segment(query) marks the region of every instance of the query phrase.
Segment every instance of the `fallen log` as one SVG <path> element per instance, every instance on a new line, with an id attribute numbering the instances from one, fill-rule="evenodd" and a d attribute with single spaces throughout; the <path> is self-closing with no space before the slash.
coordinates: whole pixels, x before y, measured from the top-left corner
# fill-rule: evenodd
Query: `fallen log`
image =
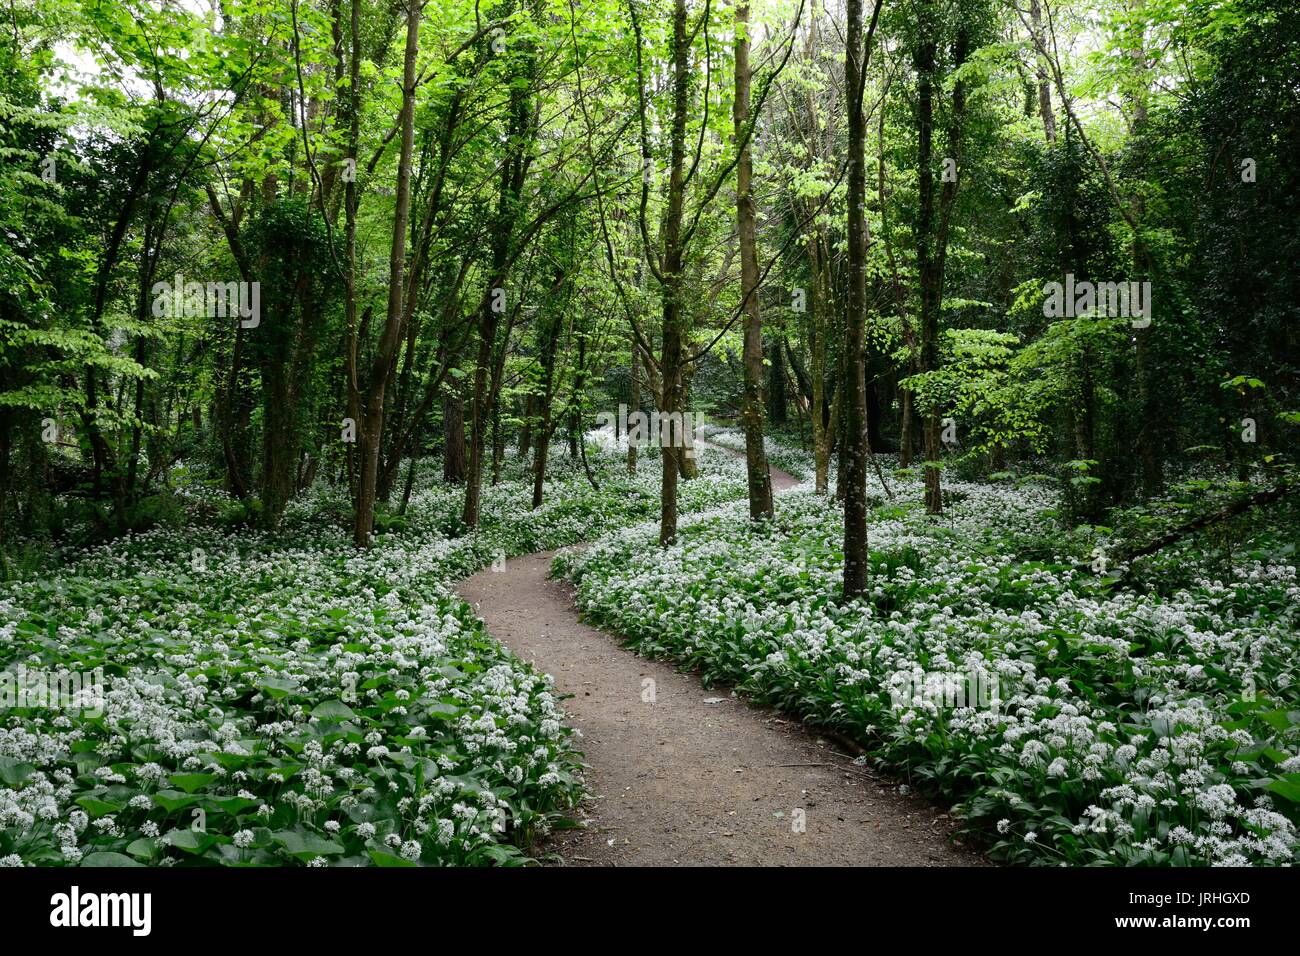
<path id="1" fill-rule="evenodd" d="M 1129 562 L 1142 557 L 1149 556 L 1200 530 L 1246 512 L 1252 509 L 1281 499 L 1295 489 L 1290 482 L 1284 482 L 1270 489 L 1266 489 L 1232 503 L 1216 511 L 1202 515 L 1156 538 L 1145 545 L 1124 555 L 1121 560 Z"/>

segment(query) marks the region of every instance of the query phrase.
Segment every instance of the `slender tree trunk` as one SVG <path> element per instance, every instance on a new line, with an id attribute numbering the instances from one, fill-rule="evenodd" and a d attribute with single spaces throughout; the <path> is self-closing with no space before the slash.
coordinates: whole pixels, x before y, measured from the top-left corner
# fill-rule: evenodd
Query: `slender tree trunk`
<path id="1" fill-rule="evenodd" d="M 492 486 L 496 486 L 500 481 L 506 441 L 504 431 L 501 426 L 501 404 L 499 400 L 504 376 L 505 363 L 518 310 L 511 310 L 502 335 L 500 346 L 494 353 L 492 371 L 489 383 L 488 406 L 491 410 Z"/>
<path id="2" fill-rule="evenodd" d="M 907 389 L 901 389 L 900 458 L 900 468 L 911 468 L 914 442 L 914 419 L 913 400 L 911 391 Z"/>
<path id="3" fill-rule="evenodd" d="M 694 480 L 698 475 L 698 467 L 695 456 L 693 428 L 689 433 L 685 429 L 686 418 L 690 413 L 690 377 L 693 371 L 689 368 L 683 368 L 682 375 L 682 384 L 679 392 L 680 396 L 680 406 L 682 411 L 683 429 L 681 440 L 682 451 L 678 458 L 679 466 L 679 473 L 682 480 Z"/>
<path id="4" fill-rule="evenodd" d="M 1050 83 L 1047 68 L 1042 56 L 1038 51 L 1043 45 L 1041 10 L 1039 0 L 1030 0 L 1029 9 L 1031 28 L 1033 35 L 1036 84 L 1040 116 L 1043 124 L 1045 138 L 1048 143 L 1054 143 L 1056 139 L 1056 122 L 1051 100 Z"/>
<path id="5" fill-rule="evenodd" d="M 965 87 L 963 79 L 954 81 L 947 146 L 956 176 L 944 179 L 938 201 L 937 217 L 933 170 L 933 118 L 935 87 L 943 85 L 937 69 L 938 13 L 934 0 L 925 0 L 918 7 L 919 38 L 914 61 L 918 78 L 918 188 L 921 203 L 916 236 L 920 302 L 920 372 L 926 372 L 939 368 L 938 340 L 950 219 L 961 175 L 961 145 L 965 108 Z M 935 515 L 942 513 L 942 495 L 939 465 L 941 452 L 939 408 L 927 408 L 921 427 L 925 460 L 925 501 L 927 513 Z M 963 65 L 969 52 L 969 24 L 959 9 L 952 58 L 954 72 Z"/>
<path id="6" fill-rule="evenodd" d="M 560 337 L 561 315 L 557 312 L 548 321 L 543 338 L 541 359 L 542 373 L 541 417 L 536 436 L 536 446 L 533 465 L 533 490 L 532 507 L 536 509 L 542 505 L 550 439 L 554 430 L 553 411 L 555 396 L 555 367 Z"/>
<path id="7" fill-rule="evenodd" d="M 0 581 L 7 581 L 10 577 L 7 557 L 8 527 L 8 517 L 7 508 L 11 479 L 12 411 L 8 408 L 0 408 Z"/>
<path id="8" fill-rule="evenodd" d="M 837 467 L 835 493 L 835 500 L 842 505 L 845 499 L 845 484 L 848 474 L 847 454 L 848 446 L 844 436 L 847 418 L 847 403 L 852 400 L 852 394 L 843 387 L 850 382 L 847 369 L 847 350 L 842 342 L 838 351 L 836 372 L 837 392 L 841 406 L 845 411 L 839 415 L 831 431 L 833 444 L 832 451 L 836 458 Z M 847 335 L 846 327 L 839 327 L 836 331 L 842 338 Z"/>
<path id="9" fill-rule="evenodd" d="M 937 43 L 935 36 L 938 26 L 932 0 L 926 0 L 919 8 L 919 38 L 915 59 L 918 87 L 918 172 L 920 208 L 917 231 L 917 256 L 920 292 L 920 342 L 918 372 L 934 371 L 938 363 L 938 318 L 941 296 L 937 289 L 935 235 L 935 193 L 933 171 L 933 117 Z M 927 409 L 922 418 L 922 443 L 924 459 L 925 503 L 928 514 L 939 514 L 943 509 L 938 465 L 941 455 L 939 417 L 937 409 Z"/>
<path id="10" fill-rule="evenodd" d="M 867 49 L 863 40 L 863 0 L 847 0 L 848 15 L 845 66 L 845 90 L 848 98 L 847 219 L 848 296 L 847 301 L 844 374 L 840 387 L 845 398 L 843 472 L 838 480 L 844 490 L 844 553 L 843 596 L 849 600 L 867 591 L 868 541 L 866 487 L 866 410 L 864 348 L 866 297 L 866 253 L 869 240 L 865 212 L 865 136 L 863 106 Z M 874 34 L 881 0 L 876 1 L 869 34 Z"/>
<path id="11" fill-rule="evenodd" d="M 345 178 L 344 191 L 345 238 L 344 281 L 346 339 L 345 372 L 346 418 L 351 420 L 354 428 L 361 418 L 358 359 L 359 339 L 356 287 L 356 241 L 359 198 L 354 175 Z M 358 161 L 360 130 L 360 70 L 361 50 L 360 27 L 360 0 L 351 0 L 349 23 L 349 81 L 347 102 L 348 118 L 348 155 L 354 166 Z M 355 441 L 344 446 L 344 452 L 349 495 L 354 502 L 358 497 L 358 466 Z M 235 349 L 238 356 L 241 329 L 237 324 Z M 216 198 L 210 196 L 212 205 L 217 208 Z"/>
<path id="12" fill-rule="evenodd" d="M 662 353 L 660 363 L 661 390 L 660 415 L 671 415 L 682 411 L 681 392 L 683 364 L 682 293 L 683 252 L 681 238 L 685 193 L 684 170 L 686 127 L 689 104 L 689 44 L 687 36 L 686 0 L 674 0 L 672 53 L 673 57 L 674 101 L 670 151 L 669 198 L 664 224 Z M 674 445 L 680 436 L 661 436 L 662 465 L 660 542 L 664 547 L 675 540 L 677 531 L 677 494 L 680 450 Z"/>
<path id="13" fill-rule="evenodd" d="M 825 382 L 826 374 L 826 314 L 829 306 L 822 294 L 822 269 L 819 238 L 814 231 L 808 242 L 808 255 L 812 286 L 808 304 L 809 318 L 808 322 L 811 359 L 811 385 L 810 412 L 815 470 L 815 493 L 826 496 L 828 490 L 829 466 L 832 429 L 828 420 Z"/>
<path id="14" fill-rule="evenodd" d="M 405 298 L 406 265 L 405 260 L 410 204 L 410 186 L 416 88 L 416 61 L 418 52 L 420 9 L 415 0 L 407 0 L 407 25 L 403 79 L 403 103 L 399 121 L 401 135 L 390 264 L 389 290 L 386 319 L 368 380 L 368 386 L 361 409 L 362 420 L 358 424 L 360 461 L 353 542 L 359 547 L 368 547 L 373 526 L 384 412 L 384 399 L 386 384 L 402 338 Z"/>
<path id="15" fill-rule="evenodd" d="M 549 444 L 552 430 L 551 417 L 549 411 L 543 413 L 543 421 L 537 432 L 533 466 L 533 486 L 532 509 L 539 508 L 543 502 L 547 460 L 549 453 Z"/>
<path id="16" fill-rule="evenodd" d="M 518 455 L 522 458 L 526 458 L 530 451 L 532 435 L 533 417 L 536 412 L 534 395 L 530 392 L 525 394 L 522 405 L 522 421 L 519 438 Z"/>
<path id="17" fill-rule="evenodd" d="M 492 471 L 491 484 L 494 488 L 500 481 L 502 460 L 504 456 L 504 437 L 501 427 L 501 413 L 500 404 L 496 399 L 498 392 L 494 388 L 492 392 L 493 397 L 491 402 L 492 408 L 491 440 L 492 454 Z"/>
<path id="18" fill-rule="evenodd" d="M 492 289 L 504 289 L 505 276 L 504 267 L 507 251 L 504 241 L 498 241 L 494 259 L 494 270 L 480 311 L 479 326 L 479 346 L 473 381 L 470 409 L 470 428 L 465 499 L 462 511 L 462 523 L 468 527 L 476 527 L 479 521 L 485 433 L 489 418 L 488 400 L 493 348 L 498 328 L 498 317 L 493 307 L 495 296 Z M 501 210 L 508 208 L 508 192 L 501 197 Z"/>
<path id="19" fill-rule="evenodd" d="M 128 504 L 136 499 L 139 463 L 143 431 L 145 389 L 144 378 L 136 379 L 134 388 L 132 425 L 129 451 L 124 482 L 125 499 Z M 138 336 L 135 344 L 134 353 L 134 361 L 143 367 L 147 367 L 149 348 L 145 336 Z M 145 296 L 142 288 L 140 295 L 140 314 L 143 319 Z M 152 286 L 152 276 L 148 275 L 146 280 Z"/>
<path id="20" fill-rule="evenodd" d="M 641 400 L 639 366 L 639 347 L 634 334 L 632 340 L 632 348 L 628 415 L 630 420 L 632 416 L 640 411 Z M 630 476 L 637 472 L 637 456 L 638 450 L 629 433 L 627 437 L 627 472 Z"/>
<path id="21" fill-rule="evenodd" d="M 733 116 L 735 136 L 740 149 L 737 164 L 737 223 L 741 264 L 741 293 L 744 298 L 743 350 L 744 390 L 742 409 L 746 449 L 746 467 L 750 518 L 755 521 L 773 517 L 774 512 L 769 467 L 764 444 L 763 413 L 764 408 L 762 328 L 758 290 L 759 277 L 756 242 L 756 213 L 752 187 L 753 170 L 750 143 L 746 128 L 749 122 L 751 81 L 749 27 L 749 6 L 742 0 L 735 11 L 736 33 L 734 65 L 735 89 Z"/>
<path id="22" fill-rule="evenodd" d="M 771 357 L 767 367 L 768 377 L 768 386 L 766 390 L 767 416 L 770 423 L 784 425 L 789 421 L 788 409 L 789 399 L 786 384 L 786 363 L 784 353 L 785 349 L 781 340 L 777 337 L 771 344 Z"/>
<path id="23" fill-rule="evenodd" d="M 408 463 L 408 467 L 401 501 L 399 509 L 399 514 L 405 515 L 411 498 L 415 479 L 418 457 L 413 448 Z"/>
<path id="24" fill-rule="evenodd" d="M 467 470 L 467 450 L 465 434 L 465 400 L 460 388 L 456 386 L 443 402 L 444 444 L 443 469 L 443 481 L 458 484 L 465 481 Z"/>

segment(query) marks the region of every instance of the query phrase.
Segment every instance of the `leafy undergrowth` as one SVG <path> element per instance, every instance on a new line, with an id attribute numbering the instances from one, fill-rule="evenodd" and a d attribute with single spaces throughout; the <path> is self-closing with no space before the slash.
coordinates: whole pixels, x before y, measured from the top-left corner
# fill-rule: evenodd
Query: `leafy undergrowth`
<path id="1" fill-rule="evenodd" d="M 878 502 L 870 524 L 871 593 L 863 600 L 841 602 L 842 518 L 836 508 L 804 489 L 781 495 L 773 523 L 750 525 L 743 504 L 724 505 L 682 527 L 677 545 L 659 550 L 653 528 L 631 528 L 607 537 L 581 554 L 561 552 L 554 566 L 577 582 L 579 604 L 589 619 L 623 635 L 639 653 L 680 661 L 713 680 L 862 741 L 877 760 L 952 801 L 970 829 L 984 835 L 995 857 L 1016 862 L 1131 865 L 1288 864 L 1300 856 L 1300 691 L 1297 687 L 1297 626 L 1300 622 L 1300 590 L 1291 551 L 1239 543 L 1230 562 L 1192 545 L 1176 549 L 1121 586 L 1110 569 L 1098 575 L 1087 556 L 1062 553 L 1032 560 L 1033 545 L 1055 534 L 1056 495 L 1044 487 L 949 482 L 947 514 L 936 520 L 923 515 L 919 482 L 912 478 L 896 488 L 896 502 Z"/>
<path id="2" fill-rule="evenodd" d="M 448 584 L 502 556 L 574 543 L 610 526 L 642 520 L 658 506 L 655 468 L 626 477 L 622 459 L 596 452 L 592 462 L 603 485 L 594 491 L 579 466 L 557 456 L 546 506 L 530 512 L 531 486 L 518 462 L 507 462 L 500 485 L 485 487 L 480 531 L 456 537 L 463 490 L 432 478 L 415 492 L 404 514 L 385 510 L 374 548 L 358 553 L 345 531 L 346 500 L 322 488 L 293 504 L 280 531 L 269 533 L 190 523 L 63 555 L 58 566 L 0 586 L 0 664 L 5 675 L 102 674 L 103 694 L 87 688 L 77 707 L 12 706 L 0 721 L 0 862 L 12 865 L 291 865 L 452 865 L 526 862 L 522 849 L 538 834 L 560 823 L 581 794 L 579 759 L 551 682 L 495 642 Z M 683 488 L 683 510 L 709 507 L 745 492 L 739 467 L 728 457 L 709 464 L 709 477 Z M 213 491 L 192 494 L 196 507 L 218 517 L 226 503 Z"/>

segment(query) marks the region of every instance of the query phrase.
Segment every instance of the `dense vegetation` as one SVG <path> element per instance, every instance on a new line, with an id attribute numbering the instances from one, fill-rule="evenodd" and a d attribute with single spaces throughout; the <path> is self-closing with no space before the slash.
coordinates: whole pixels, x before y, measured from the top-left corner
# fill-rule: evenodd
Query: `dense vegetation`
<path id="1" fill-rule="evenodd" d="M 0 859 L 8 863 L 511 863 L 581 795 L 577 755 L 552 686 L 493 640 L 450 584 L 501 557 L 601 538 L 562 561 L 586 613 L 633 643 L 840 732 L 957 809 L 998 857 L 1027 863 L 1294 863 L 1300 807 L 1295 466 L 1300 424 L 1300 12 L 1290 0 L 474 0 L 8 0 L 0 24 L 0 664 L 9 694 L 20 674 L 103 673 L 103 694 L 56 707 L 0 707 Z M 954 672 L 998 689 L 997 705 L 957 706 L 932 690 Z M 788 470 L 808 487 L 776 497 L 768 465 Z"/>
<path id="2" fill-rule="evenodd" d="M 658 489 L 623 474 L 623 461 L 593 452 L 593 465 L 612 491 L 597 497 L 574 462 L 557 461 L 557 502 L 532 512 L 512 507 L 529 486 L 518 468 L 484 496 L 482 527 L 473 537 L 448 537 L 458 518 L 459 493 L 438 481 L 414 489 L 406 519 L 359 553 L 339 525 L 347 500 L 323 487 L 291 504 L 279 532 L 230 528 L 238 504 L 200 488 L 188 489 L 185 530 L 159 529 L 63 556 L 59 567 L 5 587 L 0 599 L 0 634 L 15 665 L 104 672 L 109 691 L 79 714 L 44 716 L 42 707 L 16 707 L 0 736 L 0 858 L 6 863 L 117 865 L 155 863 L 406 865 L 517 862 L 520 848 L 559 822 L 580 793 L 575 752 L 551 683 L 495 643 L 446 583 L 503 556 L 571 543 L 651 513 Z M 744 493 L 738 465 L 723 454 L 683 500 L 689 512 Z"/>

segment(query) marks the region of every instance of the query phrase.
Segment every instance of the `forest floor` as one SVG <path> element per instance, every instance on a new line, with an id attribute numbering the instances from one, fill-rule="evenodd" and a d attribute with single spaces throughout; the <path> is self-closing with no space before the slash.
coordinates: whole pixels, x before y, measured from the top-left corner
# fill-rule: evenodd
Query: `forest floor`
<path id="1" fill-rule="evenodd" d="M 540 846 L 540 852 L 557 854 L 569 865 L 982 865 L 982 857 L 951 840 L 952 820 L 924 799 L 900 792 L 896 783 L 855 764 L 847 753 L 799 722 L 766 708 L 752 707 L 720 688 L 705 689 L 695 675 L 635 655 L 615 636 L 582 623 L 567 582 L 549 579 L 553 550 L 510 559 L 502 571 L 483 570 L 459 583 L 459 594 L 476 608 L 492 636 L 554 678 L 571 726 L 580 730 L 590 795 L 581 808 L 582 829 L 560 831 Z M 773 490 L 781 491 L 799 484 L 790 474 L 772 468 Z"/>

